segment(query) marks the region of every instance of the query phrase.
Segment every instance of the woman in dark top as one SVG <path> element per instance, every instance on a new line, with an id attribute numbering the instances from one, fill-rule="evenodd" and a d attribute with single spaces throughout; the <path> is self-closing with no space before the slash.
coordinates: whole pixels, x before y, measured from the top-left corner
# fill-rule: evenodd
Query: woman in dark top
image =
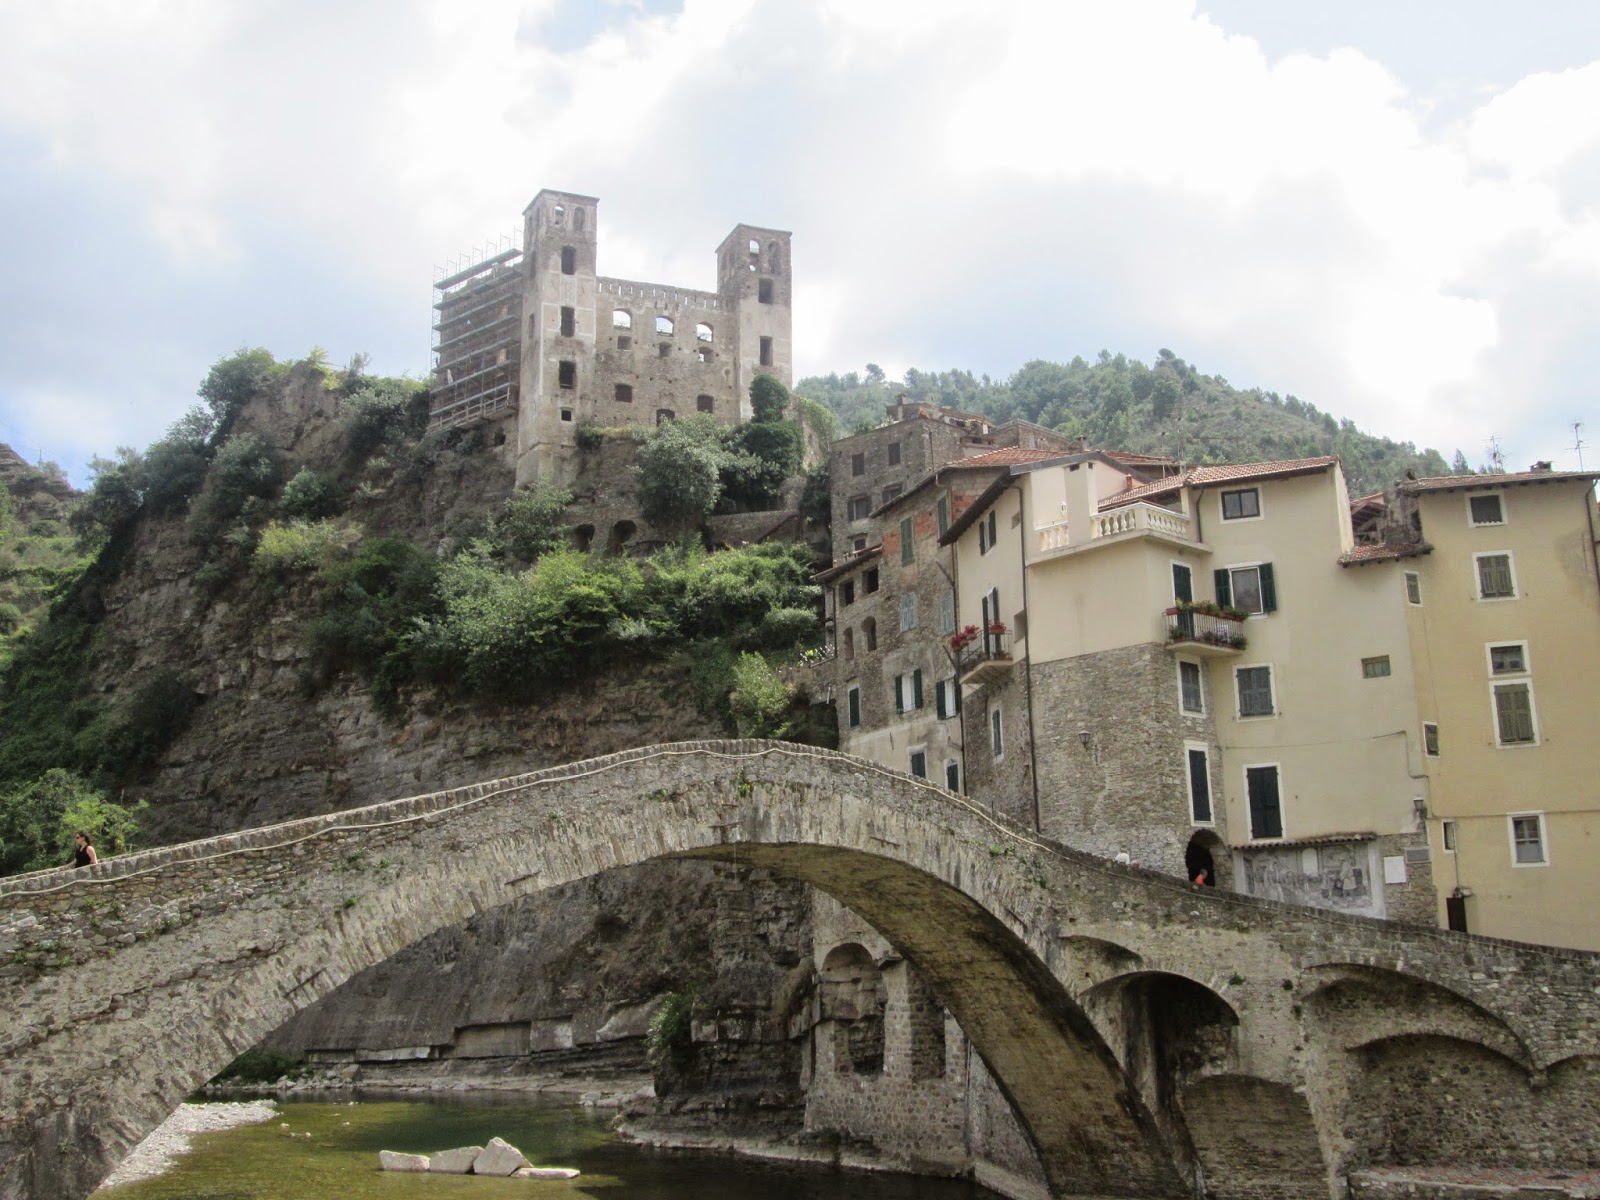
<path id="1" fill-rule="evenodd" d="M 96 864 L 97 856 L 89 832 L 84 830 L 79 830 L 75 835 L 75 850 L 74 859 L 71 865 L 75 867 L 81 867 Z"/>

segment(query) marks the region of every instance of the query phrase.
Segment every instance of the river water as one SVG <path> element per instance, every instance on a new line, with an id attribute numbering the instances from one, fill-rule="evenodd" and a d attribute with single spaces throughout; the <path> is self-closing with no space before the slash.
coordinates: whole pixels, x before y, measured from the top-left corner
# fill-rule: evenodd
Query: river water
<path id="1" fill-rule="evenodd" d="M 167 1174 L 99 1193 L 108 1200 L 394 1200 L 468 1197 L 491 1200 L 512 1196 L 550 1200 L 600 1195 L 609 1200 L 992 1200 L 994 1194 L 966 1182 L 844 1171 L 801 1164 L 757 1162 L 698 1153 L 658 1151 L 628 1143 L 609 1130 L 611 1114 L 553 1102 L 490 1097 L 417 1100 L 374 1098 L 329 1102 L 281 1100 L 276 1120 L 200 1136 Z M 564 1182 L 382 1172 L 377 1167 L 380 1149 L 427 1153 L 465 1145 L 481 1145 L 496 1135 L 516 1146 L 536 1165 L 576 1167 L 584 1174 Z"/>

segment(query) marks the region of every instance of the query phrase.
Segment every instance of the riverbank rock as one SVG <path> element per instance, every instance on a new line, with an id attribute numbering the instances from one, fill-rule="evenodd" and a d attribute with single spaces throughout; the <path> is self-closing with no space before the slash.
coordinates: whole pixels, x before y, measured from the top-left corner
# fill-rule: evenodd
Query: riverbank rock
<path id="1" fill-rule="evenodd" d="M 431 1173 L 465 1174 L 473 1171 L 475 1162 L 485 1149 L 481 1146 L 467 1146 L 439 1152 L 432 1155 L 428 1169 Z"/>
<path id="2" fill-rule="evenodd" d="M 427 1172 L 430 1168 L 430 1157 L 425 1155 L 388 1151 L 381 1151 L 379 1156 L 382 1169 L 390 1171 L 415 1172 Z"/>
<path id="3" fill-rule="evenodd" d="M 578 1177 L 580 1173 L 577 1169 L 553 1167 L 525 1167 L 512 1172 L 512 1177 L 517 1178 L 560 1180 L 570 1179 Z"/>
<path id="4" fill-rule="evenodd" d="M 498 1137 L 493 1137 L 474 1162 L 472 1170 L 474 1174 L 507 1177 L 520 1169 L 532 1166 L 519 1150 Z"/>

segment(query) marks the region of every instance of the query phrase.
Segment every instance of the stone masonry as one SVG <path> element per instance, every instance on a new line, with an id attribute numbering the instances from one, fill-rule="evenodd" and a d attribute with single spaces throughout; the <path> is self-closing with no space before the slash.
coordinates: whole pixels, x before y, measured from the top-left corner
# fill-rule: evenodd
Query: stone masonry
<path id="1" fill-rule="evenodd" d="M 1600 1164 L 1600 956 L 1374 921 L 1218 892 L 1068 850 L 994 818 L 960 796 L 862 760 L 789 743 L 703 742 L 650 747 L 528 775 L 111 859 L 92 868 L 15 877 L 0 886 L 1 1003 L 11 1019 L 0 1037 L 0 1198 L 84 1196 L 188 1091 L 318 997 L 433 931 L 544 888 L 654 858 L 698 858 L 766 869 L 826 891 L 877 929 L 961 1027 L 1026 1130 L 1051 1194 L 1187 1198 L 1201 1182 L 1217 1198 L 1329 1196 L 1350 1171 L 1449 1154 L 1530 1166 Z M 1449 1085 L 1452 1120 L 1413 1123 L 1415 1099 L 1394 1093 L 1375 1111 L 1371 1100 L 1400 1080 L 1479 1078 L 1486 1063 L 1497 1073 L 1495 1091 Z"/>

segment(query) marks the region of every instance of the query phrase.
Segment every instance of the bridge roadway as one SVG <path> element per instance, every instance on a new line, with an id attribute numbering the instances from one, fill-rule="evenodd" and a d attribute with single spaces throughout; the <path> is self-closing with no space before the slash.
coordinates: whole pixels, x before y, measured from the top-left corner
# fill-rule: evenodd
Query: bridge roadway
<path id="1" fill-rule="evenodd" d="M 760 865 L 823 889 L 870 921 L 922 974 L 977 1048 L 1031 1139 L 1053 1195 L 1180 1198 L 1203 1186 L 1214 1196 L 1328 1196 L 1351 1168 L 1463 1153 L 1496 1165 L 1599 1165 L 1600 1145 L 1600 957 L 1420 929 L 1222 894 L 1055 846 L 999 822 L 969 800 L 863 760 L 780 742 L 697 742 L 650 747 L 532 774 L 120 857 L 94 867 L 0 879 L 0 1198 L 58 1200 L 83 1196 L 193 1089 L 300 1009 L 427 934 L 530 892 L 651 859 L 681 857 Z M 1437 1129 L 1422 1114 L 1446 1107 Z"/>

